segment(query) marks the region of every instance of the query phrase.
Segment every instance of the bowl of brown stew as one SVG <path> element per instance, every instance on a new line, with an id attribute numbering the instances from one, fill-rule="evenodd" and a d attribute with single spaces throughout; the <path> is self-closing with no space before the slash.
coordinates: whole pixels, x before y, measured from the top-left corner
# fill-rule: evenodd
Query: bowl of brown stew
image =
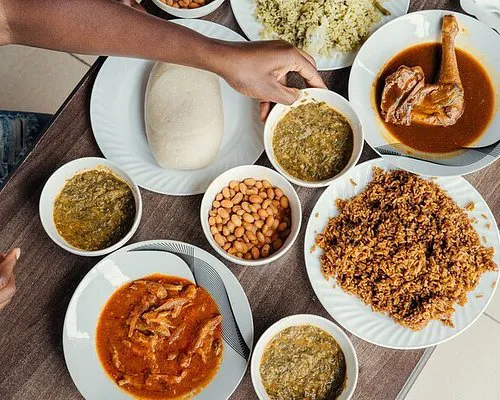
<path id="1" fill-rule="evenodd" d="M 363 148 L 364 139 L 362 126 L 355 112 L 348 101 L 337 93 L 324 89 L 304 89 L 299 99 L 292 106 L 276 105 L 271 112 L 266 123 L 264 133 L 264 142 L 267 155 L 276 170 L 291 182 L 304 187 L 322 187 L 327 186 L 334 180 L 339 178 L 357 164 Z"/>
<path id="2" fill-rule="evenodd" d="M 74 160 L 64 165 L 54 172 L 45 185 L 40 198 L 39 207 L 40 219 L 45 230 L 51 239 L 62 248 L 74 254 L 85 256 L 100 256 L 113 252 L 128 242 L 138 228 L 142 213 L 142 201 L 139 189 L 128 174 L 115 164 L 103 158 L 89 157 Z"/>
<path id="3" fill-rule="evenodd" d="M 267 329 L 256 344 L 251 361 L 251 372 L 253 385 L 260 400 L 296 399 L 311 398 L 319 400 L 347 400 L 352 397 L 357 383 L 358 373 L 358 363 L 355 350 L 350 340 L 342 330 L 332 322 L 322 317 L 304 314 L 290 316 L 280 320 Z"/>

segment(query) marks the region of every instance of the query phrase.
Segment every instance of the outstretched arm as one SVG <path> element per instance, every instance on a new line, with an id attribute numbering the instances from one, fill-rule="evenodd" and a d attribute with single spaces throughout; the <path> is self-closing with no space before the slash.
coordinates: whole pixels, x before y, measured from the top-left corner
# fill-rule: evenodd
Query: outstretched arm
<path id="1" fill-rule="evenodd" d="M 318 74 L 313 59 L 305 53 L 282 41 L 243 43 L 225 42 L 207 38 L 189 29 L 147 14 L 111 0 L 0 0 L 0 43 L 14 43 L 69 52 L 88 54 L 126 56 L 170 62 L 211 71 L 220 75 L 237 90 L 247 95 L 263 100 L 289 104 L 298 97 L 297 89 L 288 88 L 282 83 L 288 72 L 295 71 L 302 75 L 311 86 L 324 87 L 324 83 Z"/>

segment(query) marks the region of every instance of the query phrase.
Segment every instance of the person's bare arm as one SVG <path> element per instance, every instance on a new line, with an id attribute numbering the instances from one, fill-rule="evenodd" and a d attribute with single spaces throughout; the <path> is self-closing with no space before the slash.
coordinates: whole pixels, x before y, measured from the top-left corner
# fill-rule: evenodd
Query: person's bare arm
<path id="1" fill-rule="evenodd" d="M 191 30 L 138 11 L 112 0 L 0 0 L 0 26 L 3 11 L 9 37 L 7 42 L 69 52 L 88 54 L 128 56 L 174 63 L 208 70 L 219 74 L 235 88 L 244 94 L 264 100 L 289 104 L 298 97 L 297 89 L 288 88 L 282 84 L 284 78 L 289 71 L 298 71 L 312 86 L 325 87 L 317 72 L 312 58 L 292 46 L 280 41 L 245 43 L 232 43 L 209 39 Z"/>

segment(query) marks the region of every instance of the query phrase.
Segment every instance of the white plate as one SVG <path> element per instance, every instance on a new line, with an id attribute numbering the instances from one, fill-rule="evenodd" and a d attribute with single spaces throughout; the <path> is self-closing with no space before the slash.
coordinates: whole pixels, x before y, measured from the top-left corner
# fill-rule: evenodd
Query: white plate
<path id="1" fill-rule="evenodd" d="M 389 23 L 373 34 L 366 42 L 358 54 L 352 68 L 349 83 L 349 98 L 363 125 L 366 140 L 372 148 L 387 144 L 386 129 L 378 114 L 376 106 L 372 100 L 372 92 L 373 84 L 384 65 L 397 54 L 407 48 L 420 43 L 440 41 L 443 15 L 452 14 L 457 17 L 460 27 L 464 29 L 457 37 L 457 47 L 465 50 L 476 57 L 487 70 L 496 91 L 495 115 L 487 130 L 475 145 L 490 144 L 500 139 L 500 72 L 500 36 L 488 27 L 475 19 L 465 15 L 441 10 L 430 10 L 408 14 Z M 488 156 L 477 162 L 464 167 L 444 166 L 402 157 L 384 156 L 399 167 L 412 172 L 428 176 L 452 176 L 468 174 L 483 168 L 492 163 L 496 159 Z M 381 48 L 380 43 L 385 43 Z"/>
<path id="2" fill-rule="evenodd" d="M 262 40 L 260 33 L 264 27 L 257 19 L 256 14 L 256 0 L 231 0 L 231 6 L 236 19 L 239 25 L 245 34 L 250 40 L 255 41 Z M 351 66 L 358 51 L 348 52 L 349 53 L 336 52 L 332 52 L 327 56 L 315 56 L 317 66 L 319 71 L 328 70 L 334 70 Z M 410 0 L 388 0 L 383 3 L 385 8 L 391 12 L 391 16 L 384 16 L 379 24 L 375 25 L 374 31 L 391 20 L 407 13 L 410 4 Z"/>
<path id="3" fill-rule="evenodd" d="M 370 307 L 354 296 L 346 293 L 331 279 L 327 281 L 321 273 L 320 258 L 323 250 L 316 248 L 312 251 L 316 235 L 324 229 L 329 218 L 339 214 L 335 204 L 337 199 L 348 199 L 360 193 L 372 179 L 372 167 L 376 166 L 386 170 L 398 169 L 385 160 L 377 159 L 358 165 L 344 177 L 327 188 L 318 201 L 313 210 L 307 226 L 304 246 L 306 269 L 313 288 L 322 305 L 338 323 L 355 335 L 373 344 L 396 349 L 415 349 L 429 347 L 446 341 L 463 332 L 475 322 L 486 308 L 494 293 L 499 280 L 499 271 L 488 272 L 483 275 L 476 289 L 468 294 L 468 301 L 465 306 L 456 306 L 453 318 L 454 328 L 444 326 L 440 321 L 432 321 L 420 331 L 413 331 L 398 324 L 384 314 L 372 311 Z M 459 206 L 463 207 L 471 201 L 475 203 L 475 210 L 468 213 L 471 218 L 475 217 L 478 223 L 473 225 L 480 237 L 484 236 L 486 246 L 495 248 L 494 261 L 500 266 L 500 238 L 496 222 L 488 206 L 477 191 L 463 177 L 442 177 L 434 181 L 448 193 Z M 357 183 L 357 187 L 351 183 L 350 179 Z M 491 225 L 490 229 L 485 228 L 487 223 Z"/>
<path id="4" fill-rule="evenodd" d="M 460 4 L 466 13 L 476 16 L 475 17 L 500 33 L 500 3 L 496 0 L 461 0 Z"/>
<path id="5" fill-rule="evenodd" d="M 128 172 L 139 186 L 155 192 L 172 195 L 189 195 L 203 193 L 214 178 L 226 170 L 239 165 L 252 164 L 257 160 L 264 150 L 262 135 L 263 127 L 259 117 L 259 105 L 256 100 L 243 96 L 231 88 L 224 80 L 220 79 L 224 110 L 224 135 L 219 153 L 215 161 L 209 166 L 203 169 L 191 171 L 164 169 L 157 164 L 150 150 L 146 137 L 144 122 L 144 102 L 145 90 L 151 69 L 155 62 L 128 58 L 109 57 L 101 68 L 95 82 L 91 96 L 90 113 L 92 128 L 99 147 L 105 157 L 119 165 Z M 178 20 L 173 21 L 207 36 L 230 41 L 245 41 L 242 37 L 226 27 L 203 20 Z"/>
<path id="6" fill-rule="evenodd" d="M 69 304 L 65 318 L 63 332 L 63 346 L 66 363 L 71 376 L 80 393 L 88 400 L 97 399 L 116 400 L 132 398 L 129 394 L 119 388 L 106 374 L 100 363 L 96 352 L 95 335 L 99 316 L 109 297 L 126 282 L 156 273 L 182 277 L 194 281 L 192 274 L 186 263 L 177 256 L 161 250 L 164 245 L 174 246 L 179 245 L 190 249 L 194 255 L 208 263 L 218 272 L 224 283 L 242 336 L 251 350 L 253 343 L 253 322 L 251 310 L 246 295 L 238 281 L 225 265 L 204 250 L 184 243 L 169 241 L 157 240 L 137 243 L 126 247 L 108 256 L 91 269 L 78 286 Z M 242 358 L 228 345 L 224 342 L 223 358 L 219 369 L 213 380 L 195 398 L 201 400 L 228 399 L 239 384 L 247 368 L 249 361 Z M 142 251 L 130 252 L 138 249 Z"/>

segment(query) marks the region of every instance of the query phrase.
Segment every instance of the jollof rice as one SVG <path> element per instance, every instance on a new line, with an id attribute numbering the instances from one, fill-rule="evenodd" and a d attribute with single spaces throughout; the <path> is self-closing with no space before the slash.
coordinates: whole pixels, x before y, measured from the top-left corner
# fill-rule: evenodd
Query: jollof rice
<path id="1" fill-rule="evenodd" d="M 321 259 L 322 271 L 326 278 L 334 277 L 343 290 L 357 296 L 375 311 L 386 313 L 398 323 L 414 330 L 422 329 L 431 320 L 436 319 L 449 326 L 453 326 L 452 319 L 455 303 L 463 306 L 467 301 L 467 293 L 475 288 L 484 272 L 496 270 L 497 266 L 493 260 L 493 249 L 483 246 L 466 213 L 436 184 L 404 171 L 385 171 L 375 168 L 373 179 L 362 193 L 349 200 L 337 200 L 339 215 L 330 220 L 322 233 L 317 236 L 317 244 L 324 252 Z"/>

